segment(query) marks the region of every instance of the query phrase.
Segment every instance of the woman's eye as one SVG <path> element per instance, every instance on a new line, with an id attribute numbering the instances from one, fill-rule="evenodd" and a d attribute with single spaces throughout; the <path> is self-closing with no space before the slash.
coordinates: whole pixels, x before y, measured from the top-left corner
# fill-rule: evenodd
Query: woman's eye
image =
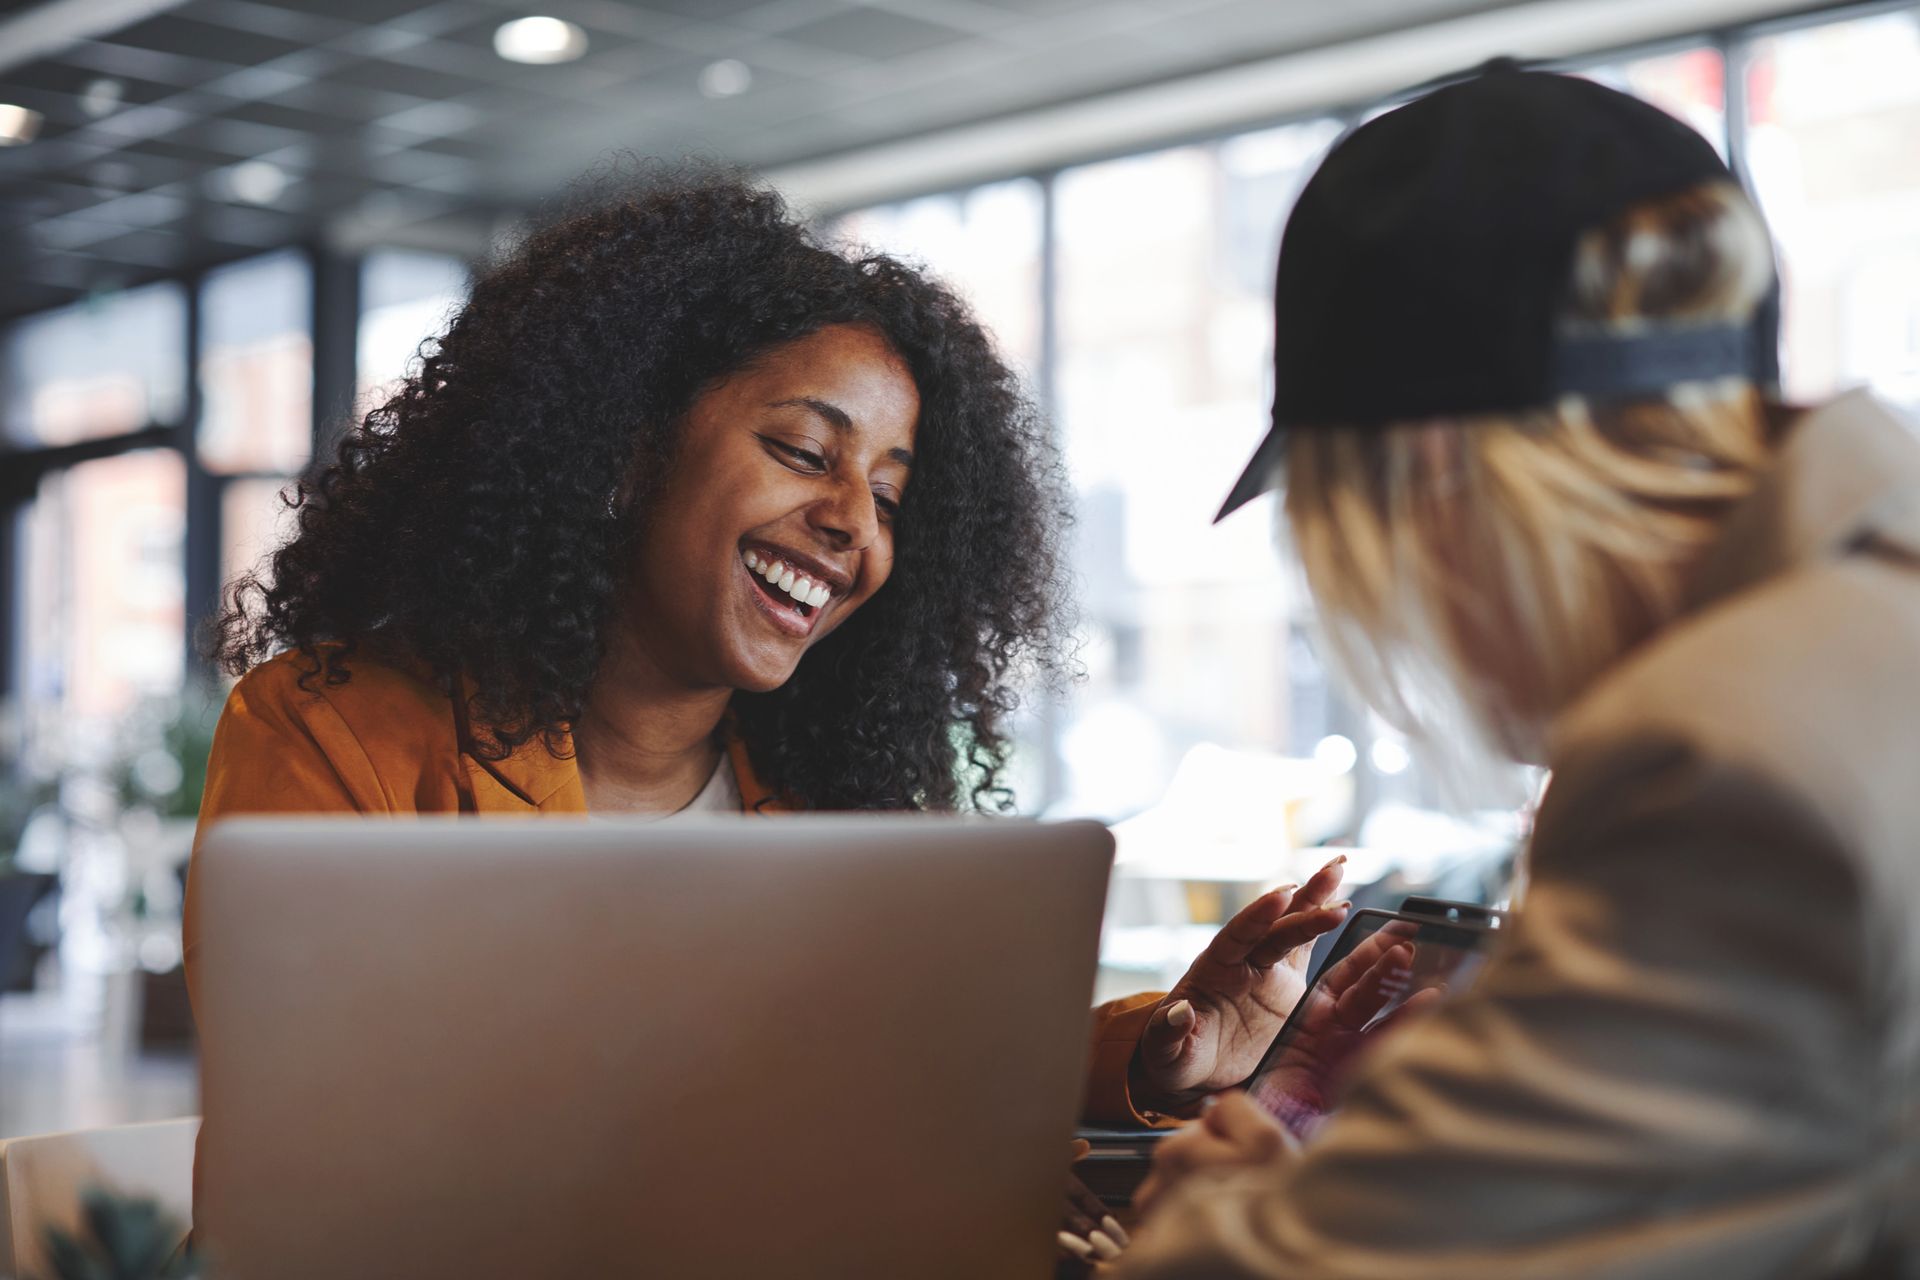
<path id="1" fill-rule="evenodd" d="M 874 499 L 876 508 L 884 519 L 890 521 L 898 516 L 900 508 L 899 502 L 883 493 L 874 493 Z"/>
<path id="2" fill-rule="evenodd" d="M 825 459 L 819 454 L 772 438 L 762 437 L 764 442 L 777 453 L 808 470 L 825 471 Z"/>

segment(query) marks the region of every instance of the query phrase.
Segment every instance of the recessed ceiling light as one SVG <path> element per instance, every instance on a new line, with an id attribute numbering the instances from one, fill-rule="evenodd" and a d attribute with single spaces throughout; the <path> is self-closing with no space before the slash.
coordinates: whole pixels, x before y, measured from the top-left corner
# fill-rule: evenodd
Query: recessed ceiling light
<path id="1" fill-rule="evenodd" d="M 289 177 L 281 168 L 267 161 L 255 160 L 235 165 L 222 174 L 225 191 L 231 198 L 246 203 L 261 205 L 271 204 L 283 194 L 289 184 Z"/>
<path id="2" fill-rule="evenodd" d="M 124 85 L 119 81 L 105 76 L 88 81 L 82 92 L 80 104 L 89 117 L 99 119 L 109 115 L 121 105 L 124 97 Z"/>
<path id="3" fill-rule="evenodd" d="M 510 61 L 539 65 L 567 62 L 578 58 L 586 52 L 588 42 L 584 30 L 569 22 L 548 16 L 531 16 L 503 23 L 494 34 L 494 47 L 498 56 Z"/>
<path id="4" fill-rule="evenodd" d="M 753 77 L 752 69 L 745 63 L 735 59 L 724 59 L 712 63 L 702 70 L 699 79 L 699 86 L 702 93 L 709 98 L 716 99 L 738 96 L 751 88 Z"/>
<path id="5" fill-rule="evenodd" d="M 25 107 L 12 104 L 0 103 L 0 146 L 24 145 L 33 141 L 39 131 L 43 118 L 40 113 Z"/>

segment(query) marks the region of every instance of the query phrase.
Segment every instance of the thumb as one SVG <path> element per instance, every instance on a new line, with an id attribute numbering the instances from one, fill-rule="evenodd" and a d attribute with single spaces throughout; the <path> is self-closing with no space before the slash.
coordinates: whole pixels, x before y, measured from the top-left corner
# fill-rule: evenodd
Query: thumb
<path id="1" fill-rule="evenodd" d="M 1182 999 L 1163 1004 L 1152 1015 L 1142 1035 L 1141 1053 L 1150 1065 L 1169 1065 L 1180 1058 L 1197 1020 L 1196 1012 L 1190 1001 Z"/>

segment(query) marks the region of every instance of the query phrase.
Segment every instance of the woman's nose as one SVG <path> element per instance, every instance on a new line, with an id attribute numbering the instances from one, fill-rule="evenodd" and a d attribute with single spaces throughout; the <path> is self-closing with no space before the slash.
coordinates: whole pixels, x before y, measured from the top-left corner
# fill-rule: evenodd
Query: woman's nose
<path id="1" fill-rule="evenodd" d="M 877 535 L 879 524 L 876 508 L 871 494 L 864 484 L 849 483 L 834 483 L 830 492 L 813 505 L 809 513 L 812 524 L 843 548 L 860 549 L 870 544 Z"/>

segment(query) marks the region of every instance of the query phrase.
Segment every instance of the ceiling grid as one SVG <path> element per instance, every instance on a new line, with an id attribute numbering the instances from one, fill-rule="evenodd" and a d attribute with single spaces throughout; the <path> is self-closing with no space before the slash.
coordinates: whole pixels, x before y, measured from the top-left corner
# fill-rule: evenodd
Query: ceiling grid
<path id="1" fill-rule="evenodd" d="M 763 168 L 831 154 L 1135 84 L 1238 63 L 1291 47 L 1303 32 L 1327 39 L 1331 13 L 1377 7 L 1381 0 L 1327 6 L 1317 0 L 1265 0 L 1263 20 L 1245 0 L 537 0 L 537 10 L 583 28 L 589 45 L 580 60 L 543 67 L 506 62 L 491 47 L 497 26 L 530 10 L 518 0 L 185 0 L 119 0 L 133 21 L 75 37 L 51 55 L 8 66 L 5 49 L 46 45 L 46 31 L 81 20 L 87 0 L 0 0 L 0 97 L 45 117 L 37 142 L 0 149 L 0 318 L 63 303 L 95 291 L 193 271 L 277 245 L 329 238 L 342 244 L 477 237 L 618 150 L 668 157 L 695 154 Z M 747 92 L 715 100 L 702 94 L 701 73 L 721 58 L 744 63 L 753 79 Z M 1487 0 L 1401 0 L 1407 20 L 1434 20 L 1487 5 Z M 88 87 L 112 79 L 118 94 L 103 113 Z"/>

